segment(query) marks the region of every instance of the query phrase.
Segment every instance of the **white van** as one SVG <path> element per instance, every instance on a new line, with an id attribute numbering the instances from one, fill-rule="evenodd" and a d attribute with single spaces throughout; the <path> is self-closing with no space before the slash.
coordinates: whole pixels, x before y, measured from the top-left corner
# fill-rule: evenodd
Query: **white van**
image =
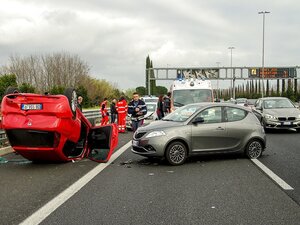
<path id="1" fill-rule="evenodd" d="M 204 102 L 213 102 L 214 97 L 213 95 L 213 91 L 211 83 L 211 81 L 209 80 L 194 78 L 191 78 L 187 79 L 181 79 L 175 80 L 171 86 L 170 90 L 171 94 L 171 109 L 172 111 L 179 107 L 186 105 L 186 104 Z"/>

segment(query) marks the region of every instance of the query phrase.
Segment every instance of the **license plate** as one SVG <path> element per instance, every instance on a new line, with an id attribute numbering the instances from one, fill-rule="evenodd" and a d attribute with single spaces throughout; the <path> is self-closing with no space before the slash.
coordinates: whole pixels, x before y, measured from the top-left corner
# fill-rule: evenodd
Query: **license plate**
<path id="1" fill-rule="evenodd" d="M 291 122 L 283 122 L 283 125 L 291 125 Z"/>
<path id="2" fill-rule="evenodd" d="M 139 145 L 139 141 L 133 140 L 132 143 L 133 146 L 138 146 Z"/>
<path id="3" fill-rule="evenodd" d="M 42 104 L 21 104 L 21 109 L 24 110 L 42 110 L 43 107 Z"/>

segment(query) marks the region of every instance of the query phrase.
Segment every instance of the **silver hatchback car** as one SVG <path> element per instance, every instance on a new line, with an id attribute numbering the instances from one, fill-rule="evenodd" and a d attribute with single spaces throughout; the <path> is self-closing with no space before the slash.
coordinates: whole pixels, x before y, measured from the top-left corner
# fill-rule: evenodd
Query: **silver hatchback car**
<path id="1" fill-rule="evenodd" d="M 266 136 L 264 130 L 256 116 L 248 109 L 244 107 L 227 103 L 198 103 L 196 104 L 190 104 L 182 107 L 173 112 L 159 121 L 155 121 L 145 126 L 138 128 L 133 137 L 132 144 L 132 152 L 147 157 L 165 157 L 171 165 L 179 165 L 183 164 L 188 156 L 199 153 L 226 152 L 235 152 L 242 151 L 250 158 L 256 158 L 260 157 L 266 146 Z"/>

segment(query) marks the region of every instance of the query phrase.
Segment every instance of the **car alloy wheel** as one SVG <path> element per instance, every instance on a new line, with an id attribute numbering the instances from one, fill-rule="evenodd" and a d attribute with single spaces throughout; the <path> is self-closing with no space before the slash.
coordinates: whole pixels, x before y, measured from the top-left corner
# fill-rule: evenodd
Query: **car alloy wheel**
<path id="1" fill-rule="evenodd" d="M 261 141 L 257 140 L 251 140 L 247 145 L 246 150 L 246 154 L 250 159 L 254 159 L 258 158 L 262 155 L 263 147 Z"/>
<path id="2" fill-rule="evenodd" d="M 167 161 L 172 165 L 180 165 L 184 163 L 187 157 L 187 149 L 185 145 L 183 143 L 179 142 L 174 142 L 170 144 L 167 149 L 166 154 Z"/>

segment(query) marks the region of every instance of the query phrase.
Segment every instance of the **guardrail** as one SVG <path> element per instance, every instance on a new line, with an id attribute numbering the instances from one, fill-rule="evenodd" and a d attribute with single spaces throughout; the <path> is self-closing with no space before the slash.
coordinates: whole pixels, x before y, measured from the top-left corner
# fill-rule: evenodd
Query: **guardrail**
<path id="1" fill-rule="evenodd" d="M 101 118 L 102 117 L 100 111 L 100 109 L 96 109 L 98 110 L 87 110 L 83 111 L 84 116 L 90 121 L 92 125 L 96 125 L 98 121 L 99 123 Z"/>
<path id="2" fill-rule="evenodd" d="M 84 116 L 90 121 L 92 125 L 96 125 L 100 120 L 101 118 L 100 109 L 96 109 L 98 110 L 87 110 L 83 111 Z M 6 134 L 4 130 L 0 130 L 0 146 L 3 146 L 7 144 L 7 139 Z"/>

